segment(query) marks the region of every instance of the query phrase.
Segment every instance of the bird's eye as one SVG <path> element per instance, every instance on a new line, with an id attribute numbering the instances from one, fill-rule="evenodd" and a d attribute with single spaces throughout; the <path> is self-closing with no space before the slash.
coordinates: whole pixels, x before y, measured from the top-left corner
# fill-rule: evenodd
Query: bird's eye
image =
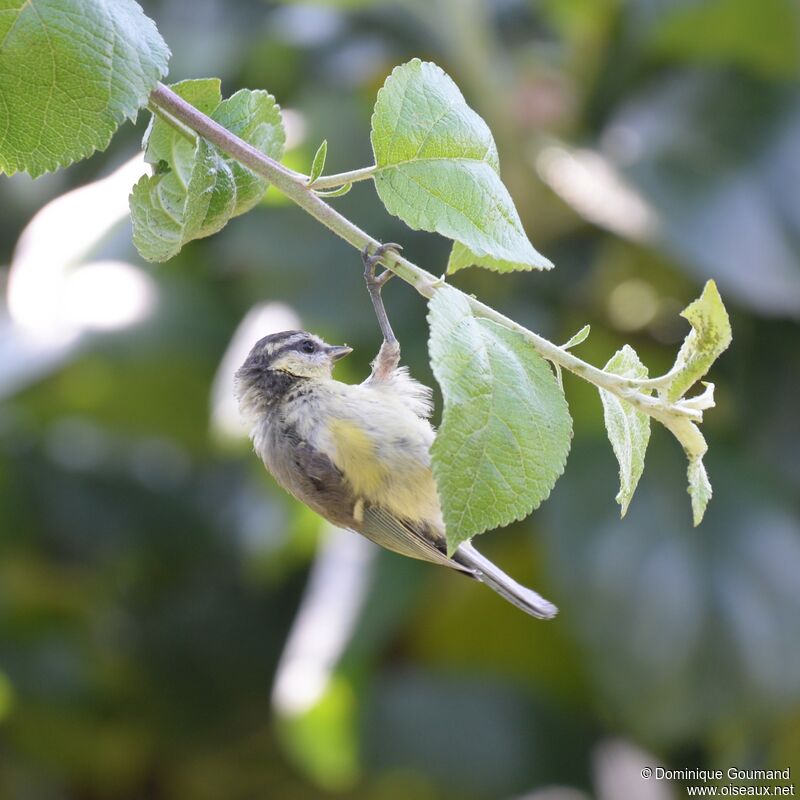
<path id="1" fill-rule="evenodd" d="M 300 342 L 300 347 L 301 351 L 307 354 L 311 354 L 315 352 L 317 348 L 315 343 L 311 339 L 307 339 Z"/>

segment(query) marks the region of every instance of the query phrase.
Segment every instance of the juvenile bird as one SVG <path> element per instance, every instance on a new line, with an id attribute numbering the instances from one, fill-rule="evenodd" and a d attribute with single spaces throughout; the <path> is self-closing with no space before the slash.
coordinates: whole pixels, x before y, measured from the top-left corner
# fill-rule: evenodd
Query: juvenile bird
<path id="1" fill-rule="evenodd" d="M 461 544 L 451 558 L 447 557 L 445 528 L 430 462 L 430 447 L 436 435 L 428 420 L 431 412 L 431 390 L 411 378 L 406 367 L 399 366 L 400 348 L 389 323 L 381 298 L 381 288 L 392 274 L 387 270 L 376 276 L 376 267 L 388 249 L 400 246 L 386 244 L 372 255 L 364 251 L 365 279 L 384 338 L 370 375 L 362 384 L 345 384 L 332 378 L 333 364 L 351 352 L 351 347 L 330 345 L 311 333 L 294 330 L 268 335 L 257 342 L 236 374 L 236 390 L 242 414 L 249 423 L 255 450 L 277 482 L 287 491 L 335 525 L 355 531 L 382 546 L 397 553 L 452 568 L 481 581 L 517 607 L 538 618 L 551 619 L 557 612 L 556 607 L 533 591 L 518 584 L 468 543 Z"/>

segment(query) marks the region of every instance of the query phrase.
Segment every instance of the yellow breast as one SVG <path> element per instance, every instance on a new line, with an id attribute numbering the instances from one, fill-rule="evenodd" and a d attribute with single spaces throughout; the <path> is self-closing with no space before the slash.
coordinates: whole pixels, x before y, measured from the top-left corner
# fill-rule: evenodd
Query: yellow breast
<path id="1" fill-rule="evenodd" d="M 349 481 L 356 495 L 371 498 L 381 495 L 389 477 L 387 465 L 378 457 L 376 443 L 363 428 L 351 420 L 339 419 L 331 422 L 329 430 L 336 452 L 335 463 Z"/>
<path id="2" fill-rule="evenodd" d="M 437 527 L 441 527 L 441 515 L 433 476 L 427 463 L 400 448 L 393 451 L 385 447 L 381 448 L 375 440 L 375 433 L 350 420 L 339 419 L 330 423 L 329 432 L 335 451 L 334 461 L 350 484 L 355 495 L 370 503 L 379 505 L 401 518 L 413 521 L 424 520 Z"/>

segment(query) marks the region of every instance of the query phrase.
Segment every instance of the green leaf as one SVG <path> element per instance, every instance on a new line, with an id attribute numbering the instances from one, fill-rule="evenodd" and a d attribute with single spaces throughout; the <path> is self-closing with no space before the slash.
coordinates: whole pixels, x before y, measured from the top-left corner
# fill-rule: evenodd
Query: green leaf
<path id="1" fill-rule="evenodd" d="M 694 526 L 699 525 L 704 515 L 706 507 L 712 495 L 712 488 L 702 461 L 703 457 L 708 450 L 708 446 L 703 435 L 697 425 L 685 417 L 678 417 L 672 416 L 661 420 L 679 441 L 685 451 L 688 461 L 688 492 L 691 498 Z M 701 407 L 708 408 L 710 402 L 713 406 L 713 385 L 709 385 L 709 390 L 698 398 Z"/>
<path id="2" fill-rule="evenodd" d="M 693 516 L 693 522 L 696 527 L 701 523 L 708 503 L 712 495 L 712 488 L 705 469 L 703 462 L 700 457 L 689 462 L 687 474 L 688 478 L 688 493 L 690 493 Z"/>
<path id="3" fill-rule="evenodd" d="M 686 338 L 677 356 L 675 364 L 670 372 L 673 376 L 666 392 L 668 400 L 673 402 L 682 396 L 695 382 L 706 374 L 713 363 L 730 344 L 732 335 L 729 319 L 714 281 L 708 280 L 700 297 L 689 305 L 681 315 L 690 322 L 692 329 Z"/>
<path id="4" fill-rule="evenodd" d="M 115 131 L 125 119 L 134 119 L 160 78 L 166 73 L 169 51 L 151 19 L 145 16 L 138 4 L 129 0 L 70 0 L 5 0 L 0 6 L 0 171 L 10 174 L 22 169 L 35 177 L 88 156 L 97 149 L 105 149 Z"/>
<path id="5" fill-rule="evenodd" d="M 446 270 L 448 274 L 452 274 L 462 269 L 473 266 L 477 266 L 497 272 L 503 273 L 523 269 L 530 269 L 529 266 L 522 266 L 517 262 L 486 255 L 477 255 L 461 242 L 455 241 L 452 247 Z M 554 266 L 549 260 L 540 255 L 541 262 L 537 268 L 550 270 Z"/>
<path id="6" fill-rule="evenodd" d="M 312 162 L 308 185 L 311 186 L 320 176 L 324 169 L 327 152 L 327 140 L 323 140 L 316 152 Z"/>
<path id="7" fill-rule="evenodd" d="M 569 349 L 582 343 L 586 340 L 590 333 L 591 328 L 589 324 L 584 326 L 565 343 L 562 347 L 565 349 Z"/>
<path id="8" fill-rule="evenodd" d="M 210 144 L 195 134 L 177 129 L 163 119 L 155 117 L 145 137 L 146 159 L 156 166 L 156 174 L 139 180 L 131 196 L 134 243 L 144 258 L 151 261 L 164 261 L 175 255 L 189 241 L 211 235 L 221 229 L 229 219 L 250 209 L 259 202 L 268 185 L 266 180 L 219 152 Z M 181 82 L 171 87 L 180 96 L 235 134 L 272 158 L 281 159 L 285 139 L 279 109 L 271 95 L 262 91 L 243 90 L 222 101 L 218 79 L 202 79 Z"/>
<path id="9" fill-rule="evenodd" d="M 176 157 L 175 149 L 194 151 L 197 135 L 187 127 L 183 136 L 170 124 L 160 117 L 153 115 L 143 140 L 143 147 L 145 151 L 145 159 L 148 163 L 156 165 L 163 161 L 172 164 Z M 210 114 L 215 110 L 222 100 L 220 79 L 215 78 L 186 80 L 170 85 L 170 89 L 203 113 Z"/>
<path id="10" fill-rule="evenodd" d="M 588 336 L 590 332 L 590 325 L 587 324 L 569 339 L 566 343 L 562 345 L 563 349 L 567 350 L 582 343 Z M 559 387 L 563 389 L 562 371 L 560 365 L 554 362 L 552 364 Z"/>
<path id="11" fill-rule="evenodd" d="M 202 141 L 198 148 L 198 153 L 195 163 L 195 170 L 202 168 L 208 171 L 210 178 L 214 181 L 208 191 L 209 197 L 207 210 L 202 222 L 190 238 L 194 239 L 207 237 L 219 231 L 236 212 L 236 202 L 237 196 L 235 179 L 230 167 L 215 149 L 208 142 Z M 190 197 L 189 204 L 193 203 L 190 186 Z"/>
<path id="12" fill-rule="evenodd" d="M 211 115 L 214 120 L 261 152 L 278 162 L 283 156 L 285 136 L 279 107 L 273 96 L 264 91 L 242 89 L 222 102 Z M 236 185 L 236 200 L 233 217 L 244 213 L 259 203 L 268 187 L 268 181 L 233 159 L 224 157 L 233 174 Z"/>
<path id="13" fill-rule="evenodd" d="M 231 171 L 209 143 L 199 138 L 197 146 L 187 159 L 183 153 L 170 172 L 141 178 L 134 187 L 130 199 L 134 243 L 141 255 L 149 261 L 165 261 L 177 254 L 186 242 L 209 235 L 223 227 L 233 210 L 235 199 L 235 184 Z"/>
<path id="14" fill-rule="evenodd" d="M 604 389 L 599 390 L 604 412 L 605 424 L 608 436 L 619 465 L 620 489 L 615 499 L 621 506 L 621 517 L 624 517 L 644 468 L 645 455 L 650 435 L 650 417 L 619 397 Z M 647 367 L 643 365 L 634 349 L 626 345 L 605 364 L 604 371 L 632 379 L 642 379 L 648 376 Z"/>
<path id="15" fill-rule="evenodd" d="M 521 336 L 490 321 L 473 316 L 465 297 L 455 289 L 445 287 L 438 289 L 429 303 L 430 353 L 434 374 L 442 389 L 445 404 L 442 422 L 431 452 L 447 532 L 448 548 L 451 554 L 459 544 L 484 531 L 524 518 L 548 496 L 564 467 L 571 442 L 572 425 L 566 401 L 549 366 Z"/>
<path id="16" fill-rule="evenodd" d="M 500 178 L 497 150 L 489 128 L 479 115 L 468 106 L 457 86 L 446 73 L 434 64 L 415 59 L 394 69 L 379 93 L 372 118 L 371 138 L 376 164 L 374 179 L 377 192 L 389 212 L 399 217 L 412 228 L 436 232 L 462 243 L 466 248 L 454 249 L 449 270 L 455 270 L 472 263 L 503 271 L 512 270 L 548 269 L 553 265 L 533 248 L 526 235 L 512 200 Z"/>

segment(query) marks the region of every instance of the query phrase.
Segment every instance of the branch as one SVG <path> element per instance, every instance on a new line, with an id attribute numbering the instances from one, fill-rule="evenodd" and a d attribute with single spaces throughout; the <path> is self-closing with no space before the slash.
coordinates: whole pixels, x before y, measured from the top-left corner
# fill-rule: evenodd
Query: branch
<path id="1" fill-rule="evenodd" d="M 319 179 L 311 189 L 307 185 L 308 177 L 283 166 L 236 136 L 192 106 L 160 82 L 150 96 L 150 104 L 163 111 L 178 122 L 191 129 L 257 174 L 266 178 L 282 193 L 341 238 L 360 251 L 366 248 L 375 249 L 380 243 L 339 213 L 314 193 L 313 188 L 321 188 L 333 179 L 341 181 L 343 174 L 348 182 L 354 180 L 353 175 L 372 171 L 374 167 Z M 701 422 L 703 411 L 682 405 L 668 404 L 663 400 L 640 391 L 639 387 L 647 382 L 628 379 L 603 371 L 517 323 L 471 296 L 462 292 L 474 314 L 517 332 L 545 358 L 589 382 L 610 392 L 663 423 L 680 418 Z M 445 282 L 391 250 L 383 259 L 387 267 L 427 299 Z M 359 179 L 371 177 L 364 173 Z"/>

